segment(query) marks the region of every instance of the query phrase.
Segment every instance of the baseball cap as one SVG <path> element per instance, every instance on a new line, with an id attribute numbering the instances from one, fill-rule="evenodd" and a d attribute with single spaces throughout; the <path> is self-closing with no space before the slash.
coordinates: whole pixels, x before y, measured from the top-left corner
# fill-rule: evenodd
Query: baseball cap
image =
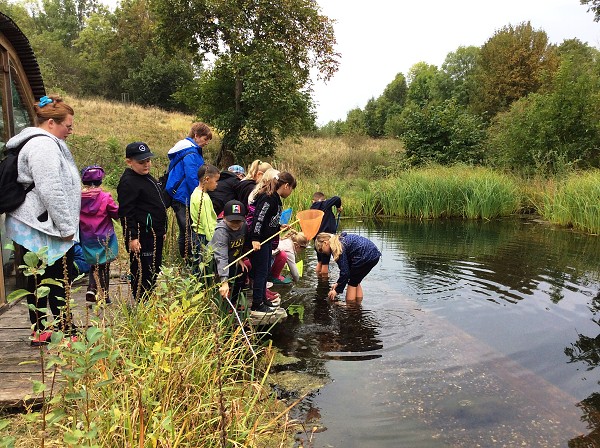
<path id="1" fill-rule="evenodd" d="M 139 161 L 145 160 L 155 156 L 151 151 L 147 144 L 142 142 L 134 142 L 127 145 L 126 150 L 126 158 L 130 158 Z"/>
<path id="2" fill-rule="evenodd" d="M 243 167 L 239 165 L 233 165 L 228 168 L 228 171 L 238 174 L 245 175 L 245 171 Z"/>
<path id="3" fill-rule="evenodd" d="M 244 205 L 240 201 L 234 200 L 230 200 L 225 204 L 223 212 L 225 218 L 230 221 L 237 220 L 245 220 L 246 209 Z"/>

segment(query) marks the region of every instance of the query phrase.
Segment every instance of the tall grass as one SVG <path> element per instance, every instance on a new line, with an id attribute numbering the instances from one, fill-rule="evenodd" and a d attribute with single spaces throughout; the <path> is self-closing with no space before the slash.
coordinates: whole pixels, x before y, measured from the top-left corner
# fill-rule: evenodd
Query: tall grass
<path id="1" fill-rule="evenodd" d="M 549 189 L 544 198 L 543 206 L 540 211 L 541 215 L 547 220 L 564 226 L 577 228 L 593 234 L 600 234 L 600 171 L 595 170 L 590 172 L 574 173 L 555 185 L 553 189 Z"/>
<path id="2" fill-rule="evenodd" d="M 42 412 L 32 411 L 9 422 L 0 420 L 0 435 L 20 435 L 13 443 L 17 447 L 54 446 L 69 447 L 92 446 L 109 448 L 120 446 L 196 447 L 281 446 L 287 438 L 286 423 L 281 422 L 288 412 L 276 399 L 265 382 L 272 356 L 270 349 L 251 350 L 242 336 L 240 327 L 232 327 L 221 320 L 212 297 L 215 290 L 199 283 L 195 277 L 167 268 L 161 276 L 153 297 L 133 307 L 124 306 L 118 310 L 109 327 L 105 320 L 96 319 L 79 341 L 67 345 L 63 342 L 51 343 L 46 370 L 58 369 L 63 387 L 52 394 L 50 384 L 43 386 L 47 395 L 53 395 Z M 46 430 L 41 434 L 42 421 L 46 423 Z"/>

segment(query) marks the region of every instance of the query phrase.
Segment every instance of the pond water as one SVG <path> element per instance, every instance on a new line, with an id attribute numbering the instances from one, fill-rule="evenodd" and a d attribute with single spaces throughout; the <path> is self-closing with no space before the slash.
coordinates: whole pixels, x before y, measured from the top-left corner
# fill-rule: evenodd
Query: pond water
<path id="1" fill-rule="evenodd" d="M 370 222 L 342 221 L 342 230 L 366 236 L 379 246 L 383 258 L 363 282 L 364 300 L 359 306 L 333 304 L 326 299 L 329 287 L 337 278 L 338 268 L 333 262 L 329 281 L 316 279 L 314 249 L 306 250 L 304 275 L 298 285 L 277 287 L 284 299 L 283 305 L 300 305 L 303 309 L 302 320 L 295 316 L 273 329 L 273 342 L 284 354 L 301 360 L 284 368 L 319 377 L 325 385 L 308 395 L 296 408 L 294 416 L 306 422 L 305 447 L 429 447 L 522 446 L 533 447 L 600 446 L 600 315 L 600 238 L 527 220 L 516 219 L 486 222 L 439 221 L 434 222 L 398 221 Z M 321 428 L 318 433 L 310 434 L 313 426 Z"/>

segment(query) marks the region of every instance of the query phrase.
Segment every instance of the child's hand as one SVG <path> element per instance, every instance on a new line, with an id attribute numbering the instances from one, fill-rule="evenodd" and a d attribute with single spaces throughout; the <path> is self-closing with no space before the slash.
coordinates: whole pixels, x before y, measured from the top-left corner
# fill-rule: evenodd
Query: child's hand
<path id="1" fill-rule="evenodd" d="M 288 224 L 284 224 L 280 226 L 281 231 L 285 231 L 290 229 L 292 227 Z"/>
<path id="2" fill-rule="evenodd" d="M 141 249 L 141 245 L 139 241 L 139 239 L 131 239 L 129 243 L 129 251 L 133 253 L 139 253 Z"/>
<path id="3" fill-rule="evenodd" d="M 224 282 L 223 282 L 219 289 L 219 292 L 222 298 L 228 298 L 229 294 L 229 285 L 227 281 L 226 281 Z"/>
<path id="4" fill-rule="evenodd" d="M 261 246 L 261 243 L 258 241 L 252 241 L 252 246 L 254 251 L 256 251 L 260 250 Z"/>
<path id="5" fill-rule="evenodd" d="M 238 261 L 238 262 L 242 270 L 242 272 L 248 272 L 248 267 L 243 261 L 243 260 Z"/>

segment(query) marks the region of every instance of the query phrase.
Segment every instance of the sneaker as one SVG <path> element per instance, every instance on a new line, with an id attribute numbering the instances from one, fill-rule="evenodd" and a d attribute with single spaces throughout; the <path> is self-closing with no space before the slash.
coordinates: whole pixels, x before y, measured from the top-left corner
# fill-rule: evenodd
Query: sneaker
<path id="1" fill-rule="evenodd" d="M 269 299 L 267 296 L 266 301 L 267 305 L 274 308 L 278 308 L 280 306 L 281 302 L 281 298 L 279 297 L 274 297 L 273 299 Z"/>
<path id="2" fill-rule="evenodd" d="M 269 289 L 269 288 L 273 287 L 273 283 L 269 281 L 266 284 L 266 288 Z"/>
<path id="3" fill-rule="evenodd" d="M 291 283 L 292 281 L 292 279 L 288 277 L 284 277 L 280 276 L 280 277 L 271 279 L 273 283 L 273 284 L 286 285 Z"/>
<path id="4" fill-rule="evenodd" d="M 254 317 L 262 317 L 268 314 L 272 314 L 276 312 L 278 308 L 274 308 L 269 306 L 265 303 L 263 303 L 255 309 L 251 310 L 251 316 Z"/>
<path id="5" fill-rule="evenodd" d="M 52 333 L 52 331 L 47 330 L 42 332 L 41 333 L 37 332 L 32 333 L 31 346 L 36 347 L 42 346 L 48 344 L 50 341 Z"/>
<path id="6" fill-rule="evenodd" d="M 272 300 L 276 298 L 280 298 L 281 297 L 280 293 L 275 292 L 268 289 L 266 291 L 266 297 L 268 300 Z"/>
<path id="7" fill-rule="evenodd" d="M 97 301 L 96 296 L 96 291 L 92 290 L 88 290 L 86 293 L 85 297 L 87 302 L 95 302 Z"/>

